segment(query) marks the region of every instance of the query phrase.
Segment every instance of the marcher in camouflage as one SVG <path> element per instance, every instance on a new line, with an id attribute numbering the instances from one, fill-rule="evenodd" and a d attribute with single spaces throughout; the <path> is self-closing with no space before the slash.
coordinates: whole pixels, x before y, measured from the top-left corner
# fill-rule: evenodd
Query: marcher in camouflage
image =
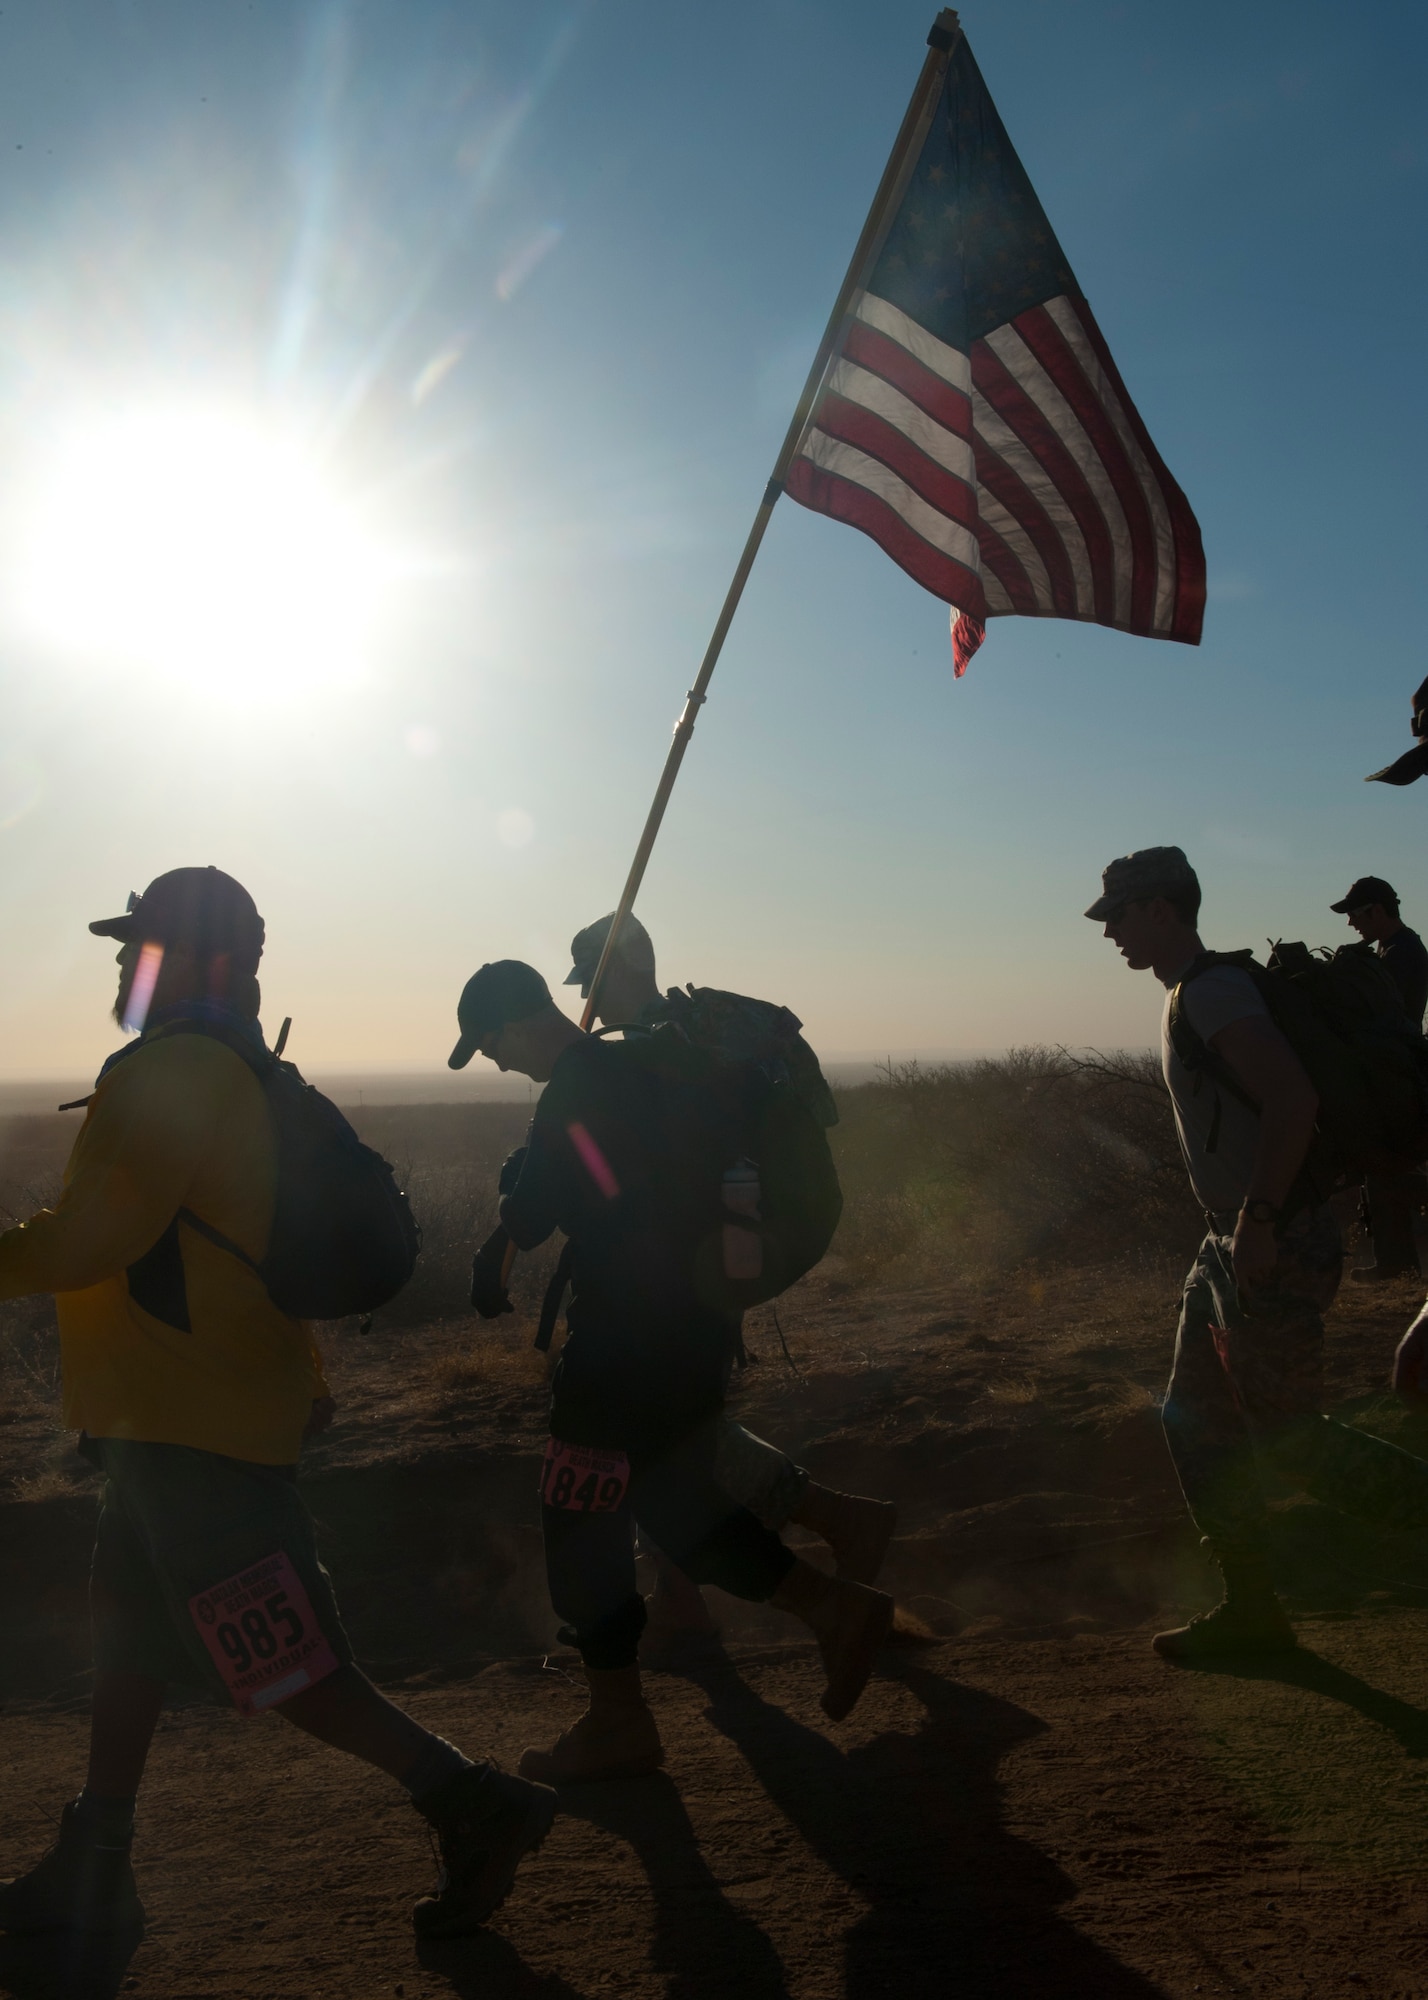
<path id="1" fill-rule="evenodd" d="M 652 940 L 633 914 L 625 919 L 601 983 L 594 1017 L 603 1025 L 648 1029 L 672 1021 L 698 1046 L 715 1049 L 729 1060 L 760 1063 L 775 1081 L 787 1080 L 820 1123 L 831 1128 L 839 1116 L 816 1055 L 801 1033 L 801 1023 L 786 1007 L 713 988 L 659 989 Z M 893 1504 L 823 1488 L 794 1460 L 729 1417 L 721 1422 L 716 1452 L 716 1476 L 722 1488 L 774 1532 L 792 1523 L 808 1527 L 833 1547 L 838 1574 L 868 1584 L 875 1582 L 896 1524 Z M 651 1648 L 716 1630 L 700 1591 L 650 1545 L 657 1572 L 646 1639 Z M 566 980 L 587 995 L 614 916 L 612 912 L 577 933 L 571 944 L 572 968 Z"/>
<path id="2" fill-rule="evenodd" d="M 1428 1462 L 1322 1415 L 1324 1316 L 1342 1276 L 1343 1248 L 1336 1219 L 1304 1186 L 1301 1173 L 1319 1104 L 1312 1085 L 1269 1017 L 1251 979 L 1236 966 L 1206 965 L 1197 929 L 1199 883 L 1180 849 L 1162 847 L 1127 856 L 1105 870 L 1102 896 L 1089 910 L 1134 969 L 1152 969 L 1167 989 L 1161 1056 L 1187 1168 L 1210 1227 L 1186 1281 L 1164 1419 L 1167 1441 L 1190 1511 L 1225 1579 L 1225 1600 L 1214 1610 L 1154 1640 L 1162 1655 L 1183 1660 L 1288 1649 L 1297 1641 L 1270 1583 L 1265 1551 L 1267 1512 L 1260 1467 L 1263 1462 L 1322 1502 L 1383 1528 L 1428 1527 Z M 1216 1063 L 1189 1070 L 1177 1055 L 1168 1028 L 1177 991 L 1180 1008 Z M 1217 1072 L 1232 1075 L 1259 1113 L 1217 1081 Z"/>
<path id="3" fill-rule="evenodd" d="M 1380 1527 L 1411 1528 L 1428 1519 L 1428 1466 L 1404 1450 L 1323 1416 L 1323 1314 L 1337 1291 L 1344 1257 L 1338 1226 L 1326 1208 L 1302 1211 L 1286 1228 L 1274 1273 L 1245 1300 L 1235 1280 L 1228 1234 L 1208 1234 L 1187 1279 L 1164 1422 L 1175 1465 L 1196 1523 L 1215 1550 L 1256 1551 L 1264 1544 L 1265 1504 L 1256 1459 L 1272 1461 L 1276 1471 L 1320 1501 Z"/>

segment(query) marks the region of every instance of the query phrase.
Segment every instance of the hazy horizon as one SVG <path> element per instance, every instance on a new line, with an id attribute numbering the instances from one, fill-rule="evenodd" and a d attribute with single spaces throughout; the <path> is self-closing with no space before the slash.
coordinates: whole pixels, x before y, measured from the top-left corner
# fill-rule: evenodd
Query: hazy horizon
<path id="1" fill-rule="evenodd" d="M 299 1065 L 308 1079 L 341 1105 L 413 1105 L 488 1102 L 533 1102 L 540 1088 L 524 1077 L 474 1065 L 459 1073 L 444 1067 L 383 1070 L 333 1070 Z M 876 1056 L 866 1053 L 820 1055 L 824 1072 L 834 1087 L 843 1088 L 876 1081 L 887 1064 L 917 1063 L 930 1067 L 968 1063 L 1005 1054 L 1005 1049 L 895 1049 Z M 88 1091 L 92 1081 L 79 1075 L 35 1075 L 0 1078 L 0 1117 L 52 1113 L 62 1104 Z"/>
<path id="2" fill-rule="evenodd" d="M 922 58 L 932 0 L 731 0 L 716 18 L 641 1 L 274 1 L 239 11 L 152 0 L 27 0 L 6 10 L 0 158 L 0 900 L 12 968 L 0 1000 L 0 1078 L 88 1078 L 111 1046 L 112 950 L 85 929 L 168 866 L 215 862 L 248 883 L 268 921 L 264 1018 L 294 1017 L 293 1058 L 314 1076 L 438 1072 L 453 1041 L 456 993 L 483 959 L 518 955 L 561 981 L 571 934 L 615 903 L 680 708 Z M 858 533 L 781 502 L 712 688 L 639 903 L 667 979 L 733 987 L 792 1006 L 820 1052 L 1149 1045 L 1162 999 L 1082 918 L 1106 860 L 1135 846 L 1178 841 L 1202 872 L 1209 943 L 1348 939 L 1328 905 L 1361 873 L 1388 876 L 1411 924 L 1428 920 L 1417 873 L 1428 794 L 1362 784 L 1408 743 L 1408 694 L 1420 678 L 1422 399 L 1364 396 L 1363 385 L 1416 382 L 1422 278 L 1424 16 L 1375 0 L 1348 17 L 1319 3 L 1167 10 L 1009 0 L 962 16 L 983 74 L 1148 427 L 1204 528 L 1211 602 L 1198 651 L 1059 622 L 997 619 L 965 682 L 952 681 L 946 613 Z"/>

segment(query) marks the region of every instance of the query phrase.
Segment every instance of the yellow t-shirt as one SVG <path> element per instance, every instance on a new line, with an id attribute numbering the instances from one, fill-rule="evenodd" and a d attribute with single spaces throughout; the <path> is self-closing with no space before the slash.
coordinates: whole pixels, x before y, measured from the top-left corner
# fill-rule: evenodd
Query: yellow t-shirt
<path id="1" fill-rule="evenodd" d="M 261 1464 L 294 1463 L 313 1399 L 327 1392 L 309 1329 L 274 1306 L 255 1270 L 181 1221 L 178 1228 L 191 1332 L 178 1329 L 141 1308 L 130 1294 L 126 1271 L 152 1248 L 183 1206 L 256 1258 L 265 1252 L 273 1218 L 276 1144 L 262 1086 L 244 1059 L 211 1035 L 160 1029 L 99 1082 L 66 1168 L 63 1194 L 56 1207 L 0 1235 L 0 1300 L 45 1291 L 57 1296 L 66 1425 L 94 1435 L 180 1444 Z"/>

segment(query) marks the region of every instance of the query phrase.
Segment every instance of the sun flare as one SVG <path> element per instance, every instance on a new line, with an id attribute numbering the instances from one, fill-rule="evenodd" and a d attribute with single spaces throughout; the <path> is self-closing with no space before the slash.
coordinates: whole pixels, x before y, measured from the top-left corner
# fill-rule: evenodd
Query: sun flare
<path id="1" fill-rule="evenodd" d="M 130 414 L 83 427 L 61 445 L 38 485 L 22 562 L 22 600 L 29 623 L 52 644 L 128 671 L 160 673 L 235 699 L 327 686 L 357 675 L 392 565 L 302 448 L 263 427 L 215 413 Z"/>

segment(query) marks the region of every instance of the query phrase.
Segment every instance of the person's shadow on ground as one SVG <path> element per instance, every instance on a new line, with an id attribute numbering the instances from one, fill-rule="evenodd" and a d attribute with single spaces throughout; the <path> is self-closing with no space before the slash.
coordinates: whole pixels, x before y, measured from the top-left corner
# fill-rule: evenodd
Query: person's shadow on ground
<path id="1" fill-rule="evenodd" d="M 121 1932 L 87 1933 L 58 1930 L 25 1935 L 0 1934 L 0 1991 L 16 2000 L 112 2000 L 119 1992 L 144 1932 L 140 1925 Z"/>
<path id="2" fill-rule="evenodd" d="M 578 1990 L 559 1976 L 535 1972 L 508 1939 L 495 1931 L 483 1930 L 461 1939 L 418 1941 L 416 1957 L 423 1968 L 443 1978 L 462 2000 L 586 2000 Z"/>
<path id="3" fill-rule="evenodd" d="M 564 1787 L 561 1812 L 630 1844 L 645 1870 L 655 1904 L 655 1933 L 650 1956 L 652 1968 L 664 1976 L 666 2000 L 693 2000 L 693 1996 L 738 1994 L 741 2000 L 786 2000 L 787 1986 L 779 1956 L 759 1924 L 729 1903 L 707 1863 L 675 1783 L 662 1773 L 637 1781 Z"/>
<path id="4" fill-rule="evenodd" d="M 688 1675 L 709 1696 L 708 1719 L 738 1746 L 768 1794 L 819 1858 L 869 1905 L 845 1938 L 845 2000 L 897 1993 L 905 2000 L 942 2000 L 954 1990 L 961 2000 L 1089 2000 L 1163 2000 L 1163 1991 L 1089 1938 L 1058 1913 L 1075 1886 L 1049 1857 L 1003 1826 L 997 1768 L 1003 1756 L 1047 1726 L 1014 1704 L 905 1661 L 884 1669 L 923 1702 L 925 1720 L 911 1733 L 889 1732 L 846 1755 L 824 1734 L 764 1701 L 726 1659 L 691 1668 Z"/>
<path id="5" fill-rule="evenodd" d="M 1343 1704 L 1396 1738 L 1409 1758 L 1428 1756 L 1428 1712 L 1390 1695 L 1308 1649 L 1302 1649 L 1257 1659 L 1248 1658 L 1195 1662 L 1192 1671 L 1236 1679 L 1278 1683 L 1316 1693 Z"/>

